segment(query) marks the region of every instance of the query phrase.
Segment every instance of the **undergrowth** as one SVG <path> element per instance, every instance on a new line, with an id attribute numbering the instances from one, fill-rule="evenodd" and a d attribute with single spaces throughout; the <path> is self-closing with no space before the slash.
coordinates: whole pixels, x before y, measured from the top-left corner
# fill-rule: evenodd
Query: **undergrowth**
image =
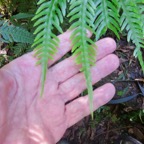
<path id="1" fill-rule="evenodd" d="M 34 37 L 33 33 L 34 29 L 33 27 L 33 23 L 31 20 L 31 19 L 34 15 L 35 12 L 37 8 L 37 0 L 30 0 L 32 1 L 26 0 L 1 0 L 0 3 L 0 51 L 2 51 L 0 54 L 0 67 L 1 67 L 12 60 L 24 54 L 25 53 L 32 51 L 31 44 L 33 43 Z"/>

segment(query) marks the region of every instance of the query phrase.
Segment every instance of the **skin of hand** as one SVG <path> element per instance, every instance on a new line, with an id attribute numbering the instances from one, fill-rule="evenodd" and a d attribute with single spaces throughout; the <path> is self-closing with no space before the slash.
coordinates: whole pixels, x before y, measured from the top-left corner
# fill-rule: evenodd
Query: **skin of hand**
<path id="1" fill-rule="evenodd" d="M 78 97 L 81 92 L 86 89 L 85 79 L 83 74 L 79 72 L 80 66 L 76 65 L 73 57 L 66 58 L 66 59 L 56 64 L 55 63 L 71 49 L 71 43 L 69 38 L 71 33 L 72 32 L 68 31 L 63 34 L 59 36 L 60 41 L 60 45 L 57 53 L 53 61 L 48 62 L 49 67 L 46 80 L 44 93 L 42 99 L 40 96 L 40 89 L 41 85 L 40 81 L 41 77 L 41 66 L 35 66 L 37 59 L 33 56 L 33 52 L 25 55 L 13 61 L 0 69 L 0 143 L 3 144 L 54 144 L 58 142 L 61 138 L 67 129 L 79 121 L 86 116 L 90 114 L 88 96 Z M 119 65 L 119 61 L 118 57 L 111 53 L 116 49 L 116 44 L 114 40 L 110 38 L 105 38 L 97 42 L 97 59 L 96 66 L 91 68 L 92 80 L 93 84 L 97 82 L 117 69 Z M 113 97 L 115 93 L 115 89 L 113 85 L 108 83 L 94 90 L 94 97 L 93 102 L 94 106 L 94 110 L 105 104 Z"/>

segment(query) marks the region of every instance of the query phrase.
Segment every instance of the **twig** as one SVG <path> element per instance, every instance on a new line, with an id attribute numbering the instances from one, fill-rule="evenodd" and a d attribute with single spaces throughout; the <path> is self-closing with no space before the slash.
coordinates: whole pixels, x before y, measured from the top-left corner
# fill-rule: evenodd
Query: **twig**
<path id="1" fill-rule="evenodd" d="M 118 131 L 122 129 L 130 128 L 134 126 L 125 126 L 127 127 L 123 127 L 114 129 L 101 133 L 96 136 L 97 137 L 103 134 L 105 134 L 109 133 L 113 131 Z"/>

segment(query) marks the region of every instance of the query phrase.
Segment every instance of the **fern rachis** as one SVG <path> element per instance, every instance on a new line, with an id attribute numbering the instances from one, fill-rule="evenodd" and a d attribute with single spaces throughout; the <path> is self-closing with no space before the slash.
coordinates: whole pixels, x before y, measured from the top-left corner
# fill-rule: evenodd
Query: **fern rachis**
<path id="1" fill-rule="evenodd" d="M 60 0 L 62 1 L 56 0 L 52 0 L 47 2 L 46 0 L 40 0 L 38 3 L 38 5 L 40 5 L 33 20 L 37 20 L 34 26 L 38 26 L 37 27 L 34 33 L 35 35 L 36 33 L 36 37 L 34 41 L 33 48 L 34 46 L 36 51 L 35 56 L 36 56 L 40 59 L 39 60 L 37 63 L 37 64 L 41 64 L 42 68 L 42 72 L 41 85 L 42 83 L 41 95 L 43 94 L 44 86 L 46 78 L 46 75 L 48 64 L 49 59 L 53 59 L 53 57 L 52 57 L 57 51 L 56 47 L 59 45 L 59 40 L 53 32 L 54 27 L 55 28 L 60 32 L 62 33 L 62 30 L 60 26 L 60 22 L 63 22 L 63 16 L 65 15 L 66 5 L 66 0 Z"/>
<path id="2" fill-rule="evenodd" d="M 120 27 L 119 24 L 119 15 L 118 6 L 118 2 L 115 0 L 111 2 L 108 0 L 97 0 L 95 5 L 96 5 L 95 17 L 96 17 L 95 25 L 96 33 L 96 40 L 97 40 L 104 34 L 105 34 L 108 29 L 109 29 L 114 32 L 115 35 L 119 38 Z"/>
<path id="3" fill-rule="evenodd" d="M 82 66 L 81 70 L 84 73 L 88 91 L 90 107 L 90 109 L 92 117 L 93 119 L 93 89 L 92 84 L 91 73 L 90 69 L 92 65 L 94 65 L 96 56 L 94 48 L 95 44 L 94 43 L 91 39 L 87 37 L 87 29 L 92 30 L 92 32 L 94 32 L 93 28 L 94 28 L 93 24 L 94 20 L 94 11 L 95 9 L 94 4 L 92 0 L 83 0 L 75 1 L 77 0 L 72 0 L 71 3 L 69 16 L 72 18 L 70 18 L 70 22 L 72 21 L 76 21 L 72 24 L 71 29 L 75 29 L 74 30 L 71 36 L 73 46 L 72 51 L 74 53 L 72 54 L 77 56 L 76 61 L 77 64 L 81 64 Z"/>

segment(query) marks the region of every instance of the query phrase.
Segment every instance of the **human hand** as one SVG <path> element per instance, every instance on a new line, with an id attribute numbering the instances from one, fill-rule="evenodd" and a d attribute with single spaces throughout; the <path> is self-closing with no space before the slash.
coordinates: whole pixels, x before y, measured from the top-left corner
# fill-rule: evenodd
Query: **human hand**
<path id="1" fill-rule="evenodd" d="M 70 35 L 69 30 L 63 34 L 59 36 L 60 40 L 60 45 L 58 49 L 58 52 L 53 61 L 49 62 L 49 67 L 46 80 L 44 93 L 42 98 L 40 98 L 40 90 L 41 66 L 34 66 L 37 60 L 33 56 L 33 52 L 25 55 L 13 61 L 7 65 L 3 67 L 0 71 L 0 78 L 4 78 L 7 82 L 6 86 L 0 94 L 0 100 L 4 104 L 0 106 L 0 128 L 1 126 L 0 135 L 0 143 L 3 144 L 53 144 L 59 141 L 67 129 L 73 125 L 86 116 L 90 114 L 89 107 L 88 96 L 82 97 L 77 97 L 81 92 L 86 89 L 85 79 L 83 74 L 79 72 L 79 66 L 75 64 L 73 57 L 68 58 L 52 66 L 56 62 L 63 56 L 71 49 L 71 44 L 69 39 Z M 97 42 L 97 59 L 96 66 L 92 67 L 91 71 L 92 75 L 92 80 L 93 84 L 97 82 L 106 76 L 114 71 L 119 65 L 119 61 L 116 55 L 110 54 L 115 50 L 116 46 L 115 42 L 110 38 L 106 38 Z M 111 84 L 105 84 L 94 91 L 94 110 L 105 104 L 113 97 L 115 93 L 115 87 Z M 8 96 L 5 95 L 7 92 Z M 70 101 L 70 103 L 66 103 Z"/>

